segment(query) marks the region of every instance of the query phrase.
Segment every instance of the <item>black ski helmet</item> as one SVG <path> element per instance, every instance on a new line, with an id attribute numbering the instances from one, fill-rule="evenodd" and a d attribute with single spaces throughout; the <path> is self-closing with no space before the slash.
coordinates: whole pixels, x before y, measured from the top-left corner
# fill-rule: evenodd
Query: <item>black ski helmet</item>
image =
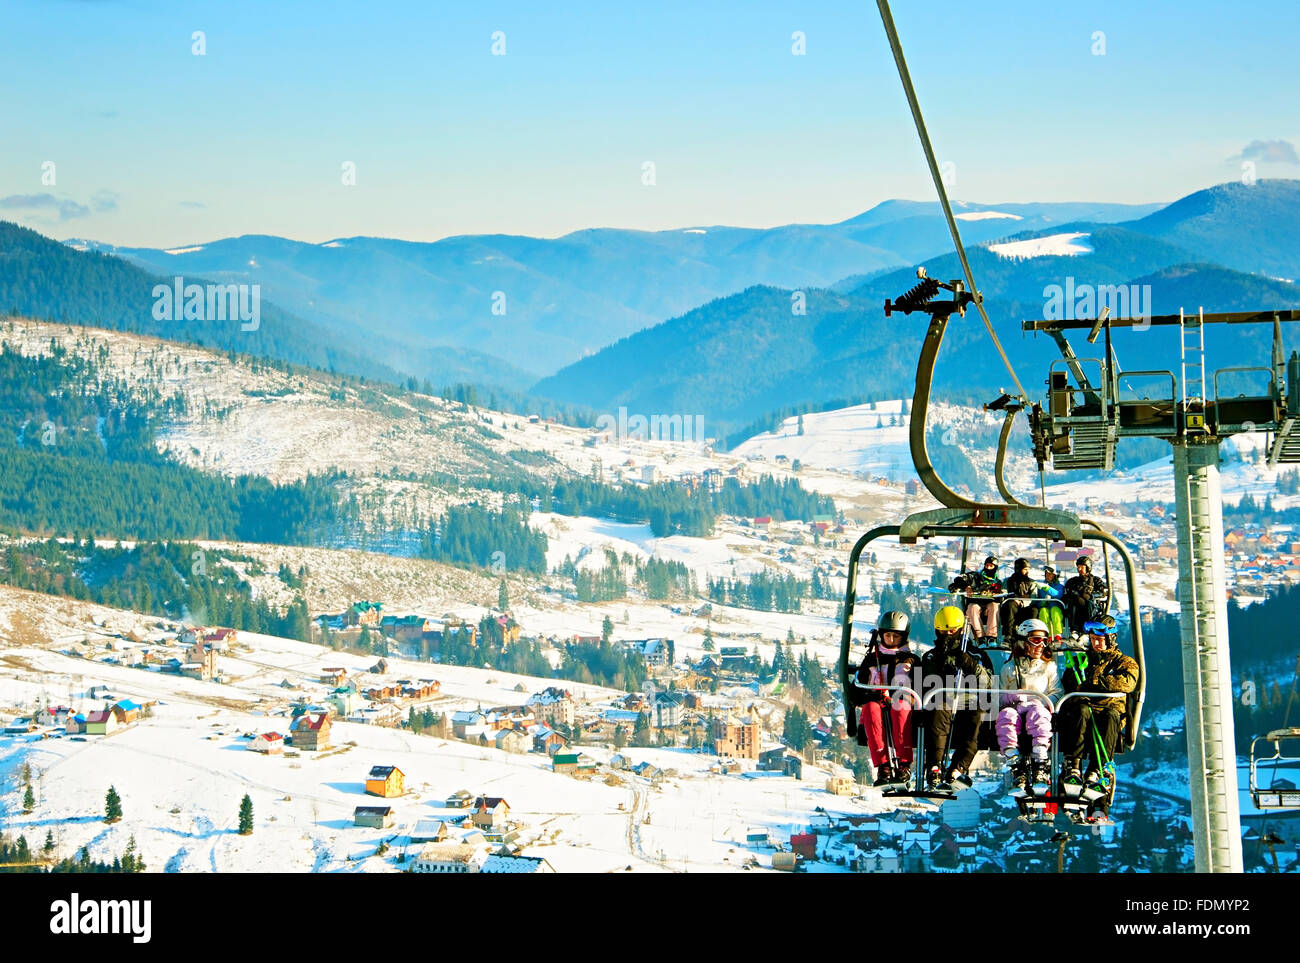
<path id="1" fill-rule="evenodd" d="M 907 643 L 909 635 L 910 623 L 908 616 L 904 612 L 895 611 L 883 612 L 877 626 L 879 632 L 893 631 L 901 633 L 903 637 L 903 644 Z"/>
<path id="2" fill-rule="evenodd" d="M 1029 562 L 1025 557 L 1020 557 L 1015 560 L 1014 566 L 1016 571 L 1027 570 L 1029 567 Z"/>

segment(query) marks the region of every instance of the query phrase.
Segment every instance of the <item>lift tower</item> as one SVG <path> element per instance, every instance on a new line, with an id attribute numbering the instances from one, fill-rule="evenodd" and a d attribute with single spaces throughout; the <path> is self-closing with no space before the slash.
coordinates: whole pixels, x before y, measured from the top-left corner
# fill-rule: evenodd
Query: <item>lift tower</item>
<path id="1" fill-rule="evenodd" d="M 1228 637 L 1222 507 L 1218 466 L 1220 441 L 1234 435 L 1261 431 L 1268 436 L 1268 465 L 1300 461 L 1300 358 L 1283 359 L 1281 323 L 1300 320 L 1300 310 L 1164 315 L 1147 319 L 1036 320 L 1022 322 L 1023 330 L 1049 334 L 1063 355 L 1049 370 L 1047 406 L 1034 405 L 1029 416 L 1039 470 L 1050 460 L 1057 469 L 1112 469 L 1116 442 L 1122 437 L 1148 436 L 1165 439 L 1173 446 L 1183 673 L 1196 872 L 1241 872 L 1243 868 Z M 1273 323 L 1272 363 L 1268 366 L 1216 370 L 1207 395 L 1203 329 L 1210 324 L 1250 324 Z M 1111 328 L 1145 328 L 1177 326 L 1180 341 L 1179 378 L 1170 370 L 1121 371 L 1111 341 Z M 1105 329 L 1104 358 L 1080 359 L 1072 350 L 1064 332 L 1087 328 L 1090 344 Z M 1220 390 L 1223 377 L 1255 382 L 1245 391 Z"/>

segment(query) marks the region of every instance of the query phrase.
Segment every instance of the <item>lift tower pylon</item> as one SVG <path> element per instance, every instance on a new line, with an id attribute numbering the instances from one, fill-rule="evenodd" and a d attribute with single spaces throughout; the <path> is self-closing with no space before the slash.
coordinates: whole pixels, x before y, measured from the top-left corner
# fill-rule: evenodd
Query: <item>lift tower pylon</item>
<path id="1" fill-rule="evenodd" d="M 1230 663 L 1222 512 L 1218 438 L 1201 439 L 1187 437 L 1173 440 L 1177 541 L 1180 573 L 1178 587 L 1186 724 L 1196 872 L 1243 872 L 1243 866 Z"/>

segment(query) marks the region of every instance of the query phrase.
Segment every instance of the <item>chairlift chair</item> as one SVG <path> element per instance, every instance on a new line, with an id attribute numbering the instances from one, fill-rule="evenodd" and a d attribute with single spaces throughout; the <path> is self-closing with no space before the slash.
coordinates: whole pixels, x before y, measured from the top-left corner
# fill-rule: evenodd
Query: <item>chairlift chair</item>
<path id="1" fill-rule="evenodd" d="M 1279 809 L 1300 809 L 1300 785 L 1295 780 L 1300 778 L 1300 726 L 1273 730 L 1252 740 L 1250 751 L 1249 789 L 1256 809 L 1264 810 Z M 1263 755 L 1257 748 L 1260 743 L 1273 743 L 1273 755 Z M 1261 780 L 1260 767 L 1272 763 L 1266 786 Z M 1279 771 L 1291 772 L 1292 779 L 1279 778 Z M 1283 752 L 1283 745 L 1292 742 L 1295 748 Z"/>

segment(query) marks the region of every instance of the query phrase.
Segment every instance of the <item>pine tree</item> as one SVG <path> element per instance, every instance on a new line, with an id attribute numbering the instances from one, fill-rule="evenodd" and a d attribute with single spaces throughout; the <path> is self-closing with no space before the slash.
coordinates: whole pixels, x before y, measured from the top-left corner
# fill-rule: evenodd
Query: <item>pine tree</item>
<path id="1" fill-rule="evenodd" d="M 32 812 L 35 806 L 35 799 L 32 786 L 29 782 L 26 787 L 23 799 L 23 810 L 26 814 Z"/>
<path id="2" fill-rule="evenodd" d="M 239 835 L 251 835 L 253 832 L 253 808 L 250 796 L 246 794 L 241 801 L 239 812 Z"/>
<path id="3" fill-rule="evenodd" d="M 137 853 L 134 835 L 132 835 L 120 860 L 120 868 L 122 873 L 141 873 L 144 869 L 144 862 Z"/>
<path id="4" fill-rule="evenodd" d="M 106 795 L 105 823 L 114 823 L 118 821 L 122 818 L 123 814 L 120 797 L 113 786 L 110 787 Z"/>
<path id="5" fill-rule="evenodd" d="M 650 742 L 650 727 L 645 713 L 638 713 L 634 726 L 632 741 L 633 746 L 648 746 Z"/>
<path id="6" fill-rule="evenodd" d="M 55 843 L 52 831 L 53 830 L 47 830 L 47 834 L 42 849 L 43 853 L 47 856 L 51 856 L 55 848 Z"/>
<path id="7" fill-rule="evenodd" d="M 504 612 L 509 609 L 509 602 L 508 591 L 506 582 L 503 578 L 499 583 L 497 607 L 500 611 Z"/>

